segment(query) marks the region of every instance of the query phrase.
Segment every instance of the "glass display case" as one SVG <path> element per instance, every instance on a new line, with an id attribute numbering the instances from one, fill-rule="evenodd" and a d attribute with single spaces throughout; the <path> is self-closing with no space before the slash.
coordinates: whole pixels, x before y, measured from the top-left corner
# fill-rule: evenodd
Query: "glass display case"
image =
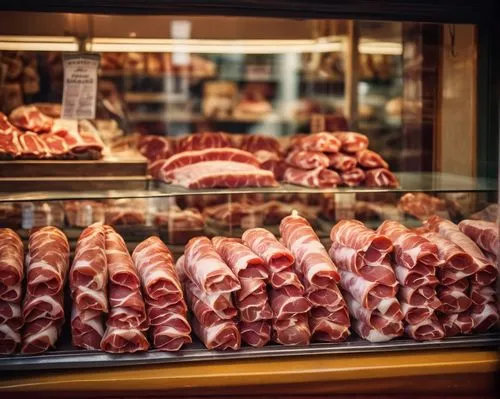
<path id="1" fill-rule="evenodd" d="M 481 23 L 461 17 L 459 23 L 420 22 L 419 16 L 344 19 L 345 14 L 317 15 L 268 14 L 190 11 L 166 12 L 94 13 L 95 4 L 83 13 L 4 11 L 0 37 L 0 273 L 15 265 L 17 255 L 21 263 L 11 280 L 0 275 L 0 370 L 84 369 L 96 367 L 335 354 L 361 354 L 467 348 L 493 348 L 500 343 L 497 290 L 498 258 L 498 97 L 488 91 L 498 85 L 498 76 L 487 72 L 494 63 Z M 70 90 L 70 54 L 80 60 L 98 59 L 97 73 L 87 66 L 79 72 L 96 81 Z M 79 104 L 96 99 L 91 118 L 67 117 L 72 97 Z M 161 296 L 150 293 L 149 273 L 159 273 Z M 42 293 L 36 291 L 36 277 L 46 272 L 59 282 L 44 280 Z M 128 280 L 118 281 L 116 267 L 125 267 Z M 204 285 L 212 277 L 215 289 Z"/>

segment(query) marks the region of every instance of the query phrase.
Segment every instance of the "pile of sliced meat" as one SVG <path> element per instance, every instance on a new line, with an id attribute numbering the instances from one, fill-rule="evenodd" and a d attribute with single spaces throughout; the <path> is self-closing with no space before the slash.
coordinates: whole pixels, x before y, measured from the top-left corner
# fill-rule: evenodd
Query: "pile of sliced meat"
<path id="1" fill-rule="evenodd" d="M 343 220 L 335 225 L 331 231 L 330 236 L 332 243 L 329 253 L 340 270 L 340 282 L 349 311 L 353 319 L 352 323 L 353 329 L 358 336 L 371 342 L 384 342 L 400 336 L 405 332 L 402 321 L 403 316 L 400 304 L 396 298 L 398 283 L 391 264 L 393 245 L 390 239 L 384 235 L 367 228 L 362 222 L 355 220 Z"/>
<path id="2" fill-rule="evenodd" d="M 101 159 L 104 149 L 104 145 L 95 127 L 88 121 L 54 119 L 42 113 L 34 106 L 22 106 L 12 111 L 8 119 L 5 114 L 0 113 L 0 159 Z"/>
<path id="3" fill-rule="evenodd" d="M 423 236 L 394 221 L 386 221 L 378 228 L 377 233 L 386 236 L 391 240 L 394 247 L 393 262 L 395 273 L 398 281 L 401 285 L 399 296 L 405 323 L 405 332 L 410 338 L 420 341 L 425 341 L 442 339 L 445 335 L 443 328 L 435 313 L 442 304 L 435 292 L 438 281 L 436 274 L 436 269 L 442 267 L 438 254 L 438 249 L 436 245 Z"/>

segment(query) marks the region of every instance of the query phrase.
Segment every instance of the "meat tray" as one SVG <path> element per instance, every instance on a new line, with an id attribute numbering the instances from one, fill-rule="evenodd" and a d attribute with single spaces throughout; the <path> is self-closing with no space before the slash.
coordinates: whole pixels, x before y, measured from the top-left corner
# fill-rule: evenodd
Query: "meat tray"
<path id="1" fill-rule="evenodd" d="M 469 336 L 462 336 L 447 338 L 441 341 L 418 342 L 408 339 L 397 339 L 382 343 L 373 343 L 357 338 L 352 338 L 345 342 L 337 344 L 323 343 L 317 343 L 302 347 L 271 345 L 260 348 L 245 347 L 237 351 L 207 351 L 200 342 L 196 340 L 190 345 L 178 352 L 172 353 L 153 350 L 144 353 L 130 354 L 109 354 L 99 351 L 90 351 L 74 350 L 69 343 L 69 339 L 62 339 L 67 344 L 62 344 L 58 349 L 41 355 L 17 355 L 0 357 L 0 370 L 6 371 L 62 369 L 75 368 L 91 368 L 125 366 L 168 363 L 179 363 L 199 361 L 215 361 L 235 359 L 252 359 L 257 358 L 314 355 L 344 354 L 417 350 L 482 347 L 495 347 L 500 345 L 500 331 Z"/>

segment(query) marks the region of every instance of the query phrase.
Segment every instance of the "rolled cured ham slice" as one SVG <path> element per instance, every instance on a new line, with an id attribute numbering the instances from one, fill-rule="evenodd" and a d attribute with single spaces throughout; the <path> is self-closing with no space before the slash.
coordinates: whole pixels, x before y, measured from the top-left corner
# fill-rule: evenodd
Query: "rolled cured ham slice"
<path id="1" fill-rule="evenodd" d="M 231 136 L 226 133 L 222 132 L 204 132 L 202 133 L 197 133 L 188 135 L 183 137 L 178 141 L 177 150 L 178 153 L 181 153 L 185 151 L 200 150 L 211 148 L 217 148 L 228 149 L 225 147 L 232 147 L 232 143 Z"/>
<path id="2" fill-rule="evenodd" d="M 476 243 L 481 248 L 485 251 L 496 254 L 499 252 L 499 227 L 496 223 L 479 220 L 463 220 L 458 225 L 459 229 Z"/>
<path id="3" fill-rule="evenodd" d="M 309 287 L 327 288 L 331 282 L 336 282 L 340 281 L 340 277 L 338 273 L 337 268 L 330 258 L 327 252 L 321 243 L 318 237 L 307 220 L 293 212 L 292 215 L 285 217 L 280 224 L 280 231 L 283 243 L 290 249 L 295 259 L 295 266 Z"/>
<path id="4" fill-rule="evenodd" d="M 368 187 L 386 187 L 395 188 L 399 186 L 399 182 L 396 176 L 392 172 L 387 169 L 383 168 L 378 168 L 374 169 L 371 169 L 365 172 L 365 185 Z"/>
<path id="5" fill-rule="evenodd" d="M 475 305 L 471 307 L 469 313 L 472 318 L 474 323 L 473 330 L 475 332 L 486 332 L 492 328 L 496 325 L 499 319 L 499 312 L 494 303 L 488 303 L 481 305 Z"/>
<path id="6" fill-rule="evenodd" d="M 21 335 L 19 331 L 17 331 L 8 324 L 0 324 L 0 354 L 11 354 L 16 352 L 21 343 Z"/>
<path id="7" fill-rule="evenodd" d="M 474 321 L 470 315 L 467 312 L 465 313 L 439 314 L 438 318 L 443 327 L 444 330 L 447 337 L 470 334 L 474 325 Z"/>
<path id="8" fill-rule="evenodd" d="M 135 249 L 132 255 L 132 258 L 139 274 L 144 293 L 148 297 L 156 301 L 162 298 L 162 302 L 164 306 L 176 303 L 183 299 L 182 288 L 176 274 L 173 262 L 173 257 L 170 251 L 159 237 L 153 236 L 140 243 Z"/>
<path id="9" fill-rule="evenodd" d="M 283 177 L 283 181 L 289 183 L 296 185 L 315 188 L 322 188 L 335 187 L 342 182 L 342 180 L 338 173 L 332 170 L 319 167 L 311 170 L 306 170 L 293 167 L 288 167 L 285 171 Z"/>
<path id="10" fill-rule="evenodd" d="M 406 325 L 405 330 L 406 334 L 411 338 L 418 341 L 424 341 L 439 340 L 445 338 L 445 332 L 442 326 L 436 316 L 423 320 L 421 323 L 411 325 L 411 324 Z"/>
<path id="11" fill-rule="evenodd" d="M 266 288 L 266 284 L 264 280 L 255 279 L 241 278 L 240 282 L 243 288 L 235 294 L 235 302 L 239 312 L 240 320 L 244 322 L 251 323 L 261 320 L 267 320 L 272 319 L 273 313 L 268 300 L 268 296 Z"/>
<path id="12" fill-rule="evenodd" d="M 24 276 L 24 255 L 23 244 L 19 236 L 13 230 L 6 228 L 0 228 L 0 301 L 17 302 L 20 300 L 21 292 L 20 286 Z"/>
<path id="13" fill-rule="evenodd" d="M 329 167 L 341 172 L 344 172 L 352 169 L 356 167 L 357 161 L 355 157 L 351 156 L 341 153 L 332 153 L 327 155 L 329 159 Z"/>
<path id="14" fill-rule="evenodd" d="M 362 184 L 365 179 L 365 173 L 362 169 L 358 168 L 352 168 L 352 169 L 342 172 L 340 175 L 343 184 L 349 187 L 356 187 Z"/>
<path id="15" fill-rule="evenodd" d="M 298 314 L 284 320 L 273 320 L 273 341 L 282 345 L 301 346 L 309 345 L 311 337 L 308 321 L 308 317 L 306 313 Z"/>
<path id="16" fill-rule="evenodd" d="M 377 230 L 378 233 L 384 235 L 390 239 L 394 245 L 395 257 L 398 264 L 407 268 L 411 269 L 419 263 L 430 266 L 437 266 L 441 263 L 438 257 L 438 250 L 437 246 L 425 238 L 413 232 L 398 222 L 386 220 L 381 224 Z"/>
<path id="17" fill-rule="evenodd" d="M 319 168 L 327 168 L 329 165 L 329 160 L 327 156 L 321 152 L 299 150 L 295 150 L 288 154 L 285 160 L 288 165 L 301 169 L 308 170 Z"/>
<path id="18" fill-rule="evenodd" d="M 296 272 L 291 270 L 285 270 L 276 273 L 272 273 L 269 282 L 272 287 L 276 289 L 281 288 L 287 286 L 293 286 L 297 288 L 300 292 L 304 293 L 304 287 L 301 282 Z"/>
<path id="19" fill-rule="evenodd" d="M 293 254 L 282 244 L 281 244 L 273 234 L 267 230 L 262 228 L 254 228 L 245 231 L 242 236 L 243 242 L 256 254 L 265 260 L 269 268 L 271 273 L 277 273 L 291 268 L 295 260 Z"/>
<path id="20" fill-rule="evenodd" d="M 429 286 L 434 287 L 440 282 L 435 275 L 436 270 L 435 267 L 421 264 L 417 264 L 416 266 L 411 269 L 395 264 L 394 269 L 397 281 L 403 286 L 414 289 L 417 289 L 424 286 Z"/>
<path id="21" fill-rule="evenodd" d="M 352 327 L 356 334 L 361 338 L 370 342 L 386 342 L 402 335 L 404 331 L 403 324 L 402 322 L 395 322 L 391 329 L 395 333 L 388 335 L 384 334 L 370 325 L 366 324 L 359 320 L 354 320 L 352 323 Z"/>
<path id="22" fill-rule="evenodd" d="M 269 296 L 271 308 L 272 308 L 275 320 L 282 320 L 287 319 L 297 314 L 301 314 L 307 312 L 311 309 L 311 303 L 304 297 L 302 295 L 298 289 L 292 286 L 286 286 L 278 289 L 272 289 Z"/>
<path id="23" fill-rule="evenodd" d="M 321 318 L 309 317 L 309 322 L 312 340 L 316 341 L 325 342 L 338 342 L 346 340 L 350 335 L 349 328 L 350 324 L 339 324 L 335 322 L 328 318 Z"/>
<path id="24" fill-rule="evenodd" d="M 24 321 L 24 318 L 22 314 L 22 310 L 20 304 L 16 303 L 0 301 L 0 326 L 4 325 L 8 325 L 14 331 L 19 331 L 23 325 Z"/>
<path id="25" fill-rule="evenodd" d="M 433 310 L 437 309 L 441 304 L 440 300 L 437 297 L 435 289 L 429 286 L 424 286 L 417 289 L 413 289 L 408 287 L 400 287 L 398 294 L 400 300 L 403 301 L 412 306 L 421 307 L 427 307 Z"/>
<path id="26" fill-rule="evenodd" d="M 334 282 L 332 282 L 328 286 L 324 288 L 320 288 L 313 290 L 309 290 L 306 294 L 306 298 L 308 299 L 312 306 L 319 307 L 323 307 L 327 309 L 332 310 L 337 309 L 339 305 L 344 303 L 342 295 L 340 291 Z"/>
<path id="27" fill-rule="evenodd" d="M 301 150 L 308 151 L 313 151 L 331 153 L 335 153 L 339 151 L 341 144 L 340 139 L 335 135 L 328 132 L 321 132 L 307 135 L 301 138 L 295 142 L 294 147 Z"/>
<path id="28" fill-rule="evenodd" d="M 241 340 L 248 345 L 254 347 L 262 347 L 266 345 L 270 341 L 271 337 L 272 328 L 271 327 L 271 322 L 267 320 L 259 320 L 261 321 L 249 322 L 240 321 L 239 327 L 241 334 Z"/>
<path id="29" fill-rule="evenodd" d="M 357 153 L 364 150 L 368 147 L 369 143 L 368 137 L 362 134 L 354 132 L 335 132 L 334 135 L 336 137 L 341 141 L 341 147 L 342 151 L 349 153 Z"/>
<path id="30" fill-rule="evenodd" d="M 35 231 L 30 235 L 28 255 L 26 260 L 27 290 L 32 296 L 47 295 L 54 295 L 62 291 L 69 265 L 69 244 L 66 237 L 62 231 L 52 226 L 47 226 Z"/>
<path id="31" fill-rule="evenodd" d="M 100 344 L 105 331 L 104 328 L 103 316 L 102 312 L 90 309 L 81 309 L 73 303 L 71 322 L 72 345 L 76 347 L 86 349 L 100 349 Z"/>
<path id="32" fill-rule="evenodd" d="M 226 350 L 230 349 L 237 350 L 241 347 L 241 336 L 237 324 L 232 320 L 228 320 L 222 321 L 209 327 L 202 324 L 194 317 L 192 321 L 193 330 L 200 339 L 209 350 Z"/>
<path id="33" fill-rule="evenodd" d="M 407 323 L 413 325 L 418 324 L 431 317 L 434 313 L 434 309 L 426 306 L 416 306 L 408 303 L 404 301 L 401 301 L 401 307 L 404 318 Z"/>
<path id="34" fill-rule="evenodd" d="M 147 304 L 147 318 L 149 322 L 150 326 L 160 326 L 165 324 L 170 318 L 172 313 L 186 317 L 187 313 L 187 306 L 183 299 L 176 304 L 167 306 L 159 305 L 153 302 Z"/>
<path id="35" fill-rule="evenodd" d="M 361 151 L 356 154 L 357 161 L 359 165 L 367 169 L 379 168 L 383 168 L 388 169 L 389 167 L 388 163 L 377 153 L 370 150 L 366 149 Z"/>
<path id="36" fill-rule="evenodd" d="M 244 135 L 239 146 L 240 149 L 252 153 L 263 150 L 279 154 L 281 150 L 280 142 L 275 138 L 271 136 L 267 136 L 258 134 L 252 134 L 250 135 Z"/>
<path id="37" fill-rule="evenodd" d="M 481 285 L 490 285 L 496 280 L 498 272 L 496 267 L 491 261 L 487 259 L 479 248 L 468 236 L 461 232 L 457 225 L 450 221 L 437 216 L 433 216 L 425 222 L 425 226 L 429 229 L 438 233 L 454 243 L 472 257 L 477 266 L 478 270 L 472 277 L 474 281 Z"/>
<path id="38" fill-rule="evenodd" d="M 153 347 L 162 351 L 178 351 L 184 345 L 192 342 L 191 335 L 191 328 L 185 317 L 179 314 L 174 313 L 170 313 L 162 325 L 152 326 L 150 331 Z"/>
<path id="39" fill-rule="evenodd" d="M 217 252 L 238 278 L 244 278 L 267 279 L 269 276 L 269 271 L 266 262 L 261 257 L 257 255 L 240 240 L 236 238 L 218 237 L 214 237 L 212 240 L 214 247 Z"/>
<path id="40" fill-rule="evenodd" d="M 149 343 L 142 331 L 136 328 L 129 328 L 125 329 L 114 327 L 108 327 L 102 340 L 100 346 L 102 351 L 110 353 L 132 353 L 145 351 L 149 349 Z"/>
<path id="41" fill-rule="evenodd" d="M 470 297 L 474 305 L 482 305 L 488 303 L 497 303 L 498 299 L 496 290 L 494 286 L 482 286 L 474 282 L 471 285 L 470 293 Z"/>
<path id="42" fill-rule="evenodd" d="M 187 277 L 201 289 L 205 291 L 207 294 L 224 293 L 235 291 L 241 288 L 238 279 L 216 251 L 210 240 L 206 237 L 195 237 L 189 241 L 185 248 L 184 271 Z"/>
<path id="43" fill-rule="evenodd" d="M 26 354 L 35 354 L 42 353 L 50 349 L 55 347 L 57 341 L 61 330 L 61 324 L 59 320 L 42 319 L 38 319 L 31 323 L 26 323 L 23 330 L 23 335 L 21 353 Z"/>
<path id="44" fill-rule="evenodd" d="M 64 309 L 63 292 L 53 296 L 48 295 L 38 296 L 32 296 L 29 294 L 25 297 L 23 305 L 23 318 L 26 323 L 30 323 L 40 319 L 45 319 L 60 323 L 62 325 L 64 321 Z"/>

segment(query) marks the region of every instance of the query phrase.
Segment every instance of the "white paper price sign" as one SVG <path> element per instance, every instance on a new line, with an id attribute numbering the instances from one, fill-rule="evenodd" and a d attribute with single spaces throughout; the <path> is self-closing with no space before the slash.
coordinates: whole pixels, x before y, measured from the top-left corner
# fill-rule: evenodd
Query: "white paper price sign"
<path id="1" fill-rule="evenodd" d="M 97 88 L 97 73 L 99 64 L 100 56 L 97 54 L 78 53 L 80 54 L 64 54 L 63 58 L 64 68 L 64 81 L 62 114 L 62 118 L 67 119 L 95 119 Z"/>

